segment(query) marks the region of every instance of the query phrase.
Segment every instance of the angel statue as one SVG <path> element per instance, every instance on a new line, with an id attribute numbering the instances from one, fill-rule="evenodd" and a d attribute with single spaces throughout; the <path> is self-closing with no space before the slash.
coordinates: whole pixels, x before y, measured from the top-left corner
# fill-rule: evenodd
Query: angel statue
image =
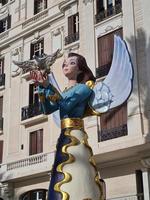
<path id="1" fill-rule="evenodd" d="M 104 200 L 102 185 L 100 184 L 98 172 L 93 156 L 92 150 L 88 142 L 88 136 L 84 129 L 84 123 L 83 118 L 88 115 L 99 115 L 102 113 L 106 112 L 110 109 L 120 105 L 129 97 L 132 87 L 132 81 L 133 73 L 130 58 L 124 41 L 119 36 L 115 36 L 114 41 L 114 51 L 112 64 L 109 72 L 104 81 L 96 83 L 96 79 L 88 66 L 84 57 L 76 53 L 69 53 L 62 65 L 62 72 L 68 80 L 68 85 L 61 93 L 57 83 L 51 71 L 48 75 L 47 70 L 33 69 L 31 71 L 31 77 L 38 85 L 38 90 L 41 108 L 44 114 L 48 115 L 49 114 L 54 113 L 54 118 L 57 124 L 60 124 L 61 129 L 61 133 L 58 139 L 55 158 L 50 181 L 48 196 L 48 200 Z"/>

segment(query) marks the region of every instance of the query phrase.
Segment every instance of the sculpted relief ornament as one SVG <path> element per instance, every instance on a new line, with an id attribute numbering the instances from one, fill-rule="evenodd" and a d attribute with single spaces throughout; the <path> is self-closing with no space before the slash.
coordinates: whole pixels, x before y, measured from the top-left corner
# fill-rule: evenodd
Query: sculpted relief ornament
<path id="1" fill-rule="evenodd" d="M 94 159 L 92 150 L 88 142 L 88 136 L 85 131 L 83 118 L 87 116 L 98 115 L 118 106 L 124 103 L 130 95 L 132 88 L 132 82 L 133 74 L 132 65 L 125 42 L 118 36 L 115 36 L 114 41 L 114 51 L 113 58 L 110 70 L 104 81 L 96 83 L 96 80 L 85 59 L 82 55 L 70 52 L 62 65 L 62 72 L 68 80 L 68 87 L 61 92 L 58 84 L 53 73 L 51 71 L 51 66 L 58 56 L 59 51 L 50 56 L 50 62 L 43 61 L 36 57 L 34 63 L 27 63 L 30 61 L 25 61 L 21 63 L 15 62 L 23 71 L 26 66 L 31 73 L 31 77 L 38 86 L 38 90 L 40 102 L 40 108 L 45 115 L 52 114 L 57 125 L 61 128 L 61 132 L 57 142 L 55 158 L 49 187 L 48 200 L 103 200 L 104 198 L 103 189 L 101 184 L 98 170 Z"/>

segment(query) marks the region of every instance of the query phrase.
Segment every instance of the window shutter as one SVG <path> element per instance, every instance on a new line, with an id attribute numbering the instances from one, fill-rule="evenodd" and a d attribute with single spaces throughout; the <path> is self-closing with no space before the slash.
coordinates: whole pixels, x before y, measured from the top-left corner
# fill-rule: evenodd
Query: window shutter
<path id="1" fill-rule="evenodd" d="M 8 23 L 8 29 L 12 28 L 11 27 L 11 15 L 8 15 L 8 19 L 7 17 Z"/>
<path id="2" fill-rule="evenodd" d="M 74 25 L 74 16 L 70 16 L 69 18 L 68 16 L 68 35 L 72 35 L 74 32 L 73 23 Z"/>
<path id="3" fill-rule="evenodd" d="M 144 191 L 143 187 L 143 183 L 142 172 L 141 170 L 136 170 L 136 182 L 137 194 L 143 194 L 143 189 Z M 141 195 L 141 200 L 145 200 L 144 199 Z"/>
<path id="4" fill-rule="evenodd" d="M 41 129 L 37 131 L 37 153 L 42 153 L 43 151 L 43 129 Z"/>
<path id="5" fill-rule="evenodd" d="M 30 59 L 33 59 L 34 51 L 34 44 L 31 43 L 30 50 Z"/>
<path id="6" fill-rule="evenodd" d="M 37 0 L 34 0 L 34 15 L 37 14 Z"/>
<path id="7" fill-rule="evenodd" d="M 30 144 L 29 155 L 32 155 L 37 153 L 37 140 L 36 131 L 31 133 L 30 134 Z"/>
<path id="8" fill-rule="evenodd" d="M 41 129 L 30 133 L 30 140 L 29 151 L 29 155 L 33 155 L 35 154 L 42 153 L 43 151 L 43 129 Z"/>
<path id="9" fill-rule="evenodd" d="M 3 112 L 3 97 L 0 97 L 0 120 L 2 118 Z"/>
<path id="10" fill-rule="evenodd" d="M 2 163 L 3 153 L 3 141 L 0 140 L 0 165 Z"/>
<path id="11" fill-rule="evenodd" d="M 101 11 L 105 10 L 104 9 L 104 5 L 103 0 L 97 0 L 96 2 L 96 6 L 97 14 Z"/>
<path id="12" fill-rule="evenodd" d="M 0 75 L 4 74 L 4 57 L 0 59 Z"/>
<path id="13" fill-rule="evenodd" d="M 47 0 L 44 0 L 44 9 L 48 8 L 47 7 Z"/>
<path id="14" fill-rule="evenodd" d="M 29 105 L 33 105 L 34 101 L 33 103 L 33 94 L 34 96 L 33 92 L 34 93 L 33 89 L 34 91 L 34 86 L 35 85 L 31 84 L 29 86 Z"/>
<path id="15" fill-rule="evenodd" d="M 3 31 L 3 23 L 1 19 L 0 21 L 0 33 L 4 32 Z"/>
<path id="16" fill-rule="evenodd" d="M 119 35 L 121 38 L 123 34 L 122 33 L 122 29 L 123 28 L 119 29 L 106 35 L 99 38 L 98 39 L 98 67 L 96 71 L 97 71 L 96 77 L 101 77 L 107 75 L 109 71 L 111 64 L 113 56 L 114 40 L 114 34 Z"/>
<path id="17" fill-rule="evenodd" d="M 100 125 L 101 129 L 99 133 L 99 141 L 104 141 L 106 140 L 115 138 L 120 137 L 126 135 L 127 135 L 127 102 L 122 105 L 109 111 L 109 112 L 101 114 L 100 121 Z"/>

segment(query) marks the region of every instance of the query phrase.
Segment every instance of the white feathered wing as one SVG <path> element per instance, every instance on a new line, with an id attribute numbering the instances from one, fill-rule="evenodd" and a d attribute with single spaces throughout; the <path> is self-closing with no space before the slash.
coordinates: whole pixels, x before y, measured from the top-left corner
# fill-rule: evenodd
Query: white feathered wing
<path id="1" fill-rule="evenodd" d="M 107 112 L 108 110 L 118 106 L 125 102 L 131 93 L 132 87 L 133 70 L 129 54 L 125 43 L 120 37 L 115 35 L 114 38 L 114 49 L 113 58 L 110 70 L 104 81 L 96 84 L 93 89 L 93 95 L 92 95 L 89 103 L 90 105 L 96 112 L 101 113 Z"/>

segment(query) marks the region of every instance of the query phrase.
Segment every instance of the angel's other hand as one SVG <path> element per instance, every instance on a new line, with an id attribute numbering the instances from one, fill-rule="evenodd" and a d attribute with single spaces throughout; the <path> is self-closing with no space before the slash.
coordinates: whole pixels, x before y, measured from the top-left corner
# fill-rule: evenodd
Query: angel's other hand
<path id="1" fill-rule="evenodd" d="M 30 76 L 33 81 L 37 84 L 42 84 L 44 87 L 45 84 L 48 80 L 48 74 L 43 70 L 33 70 L 30 72 Z"/>

